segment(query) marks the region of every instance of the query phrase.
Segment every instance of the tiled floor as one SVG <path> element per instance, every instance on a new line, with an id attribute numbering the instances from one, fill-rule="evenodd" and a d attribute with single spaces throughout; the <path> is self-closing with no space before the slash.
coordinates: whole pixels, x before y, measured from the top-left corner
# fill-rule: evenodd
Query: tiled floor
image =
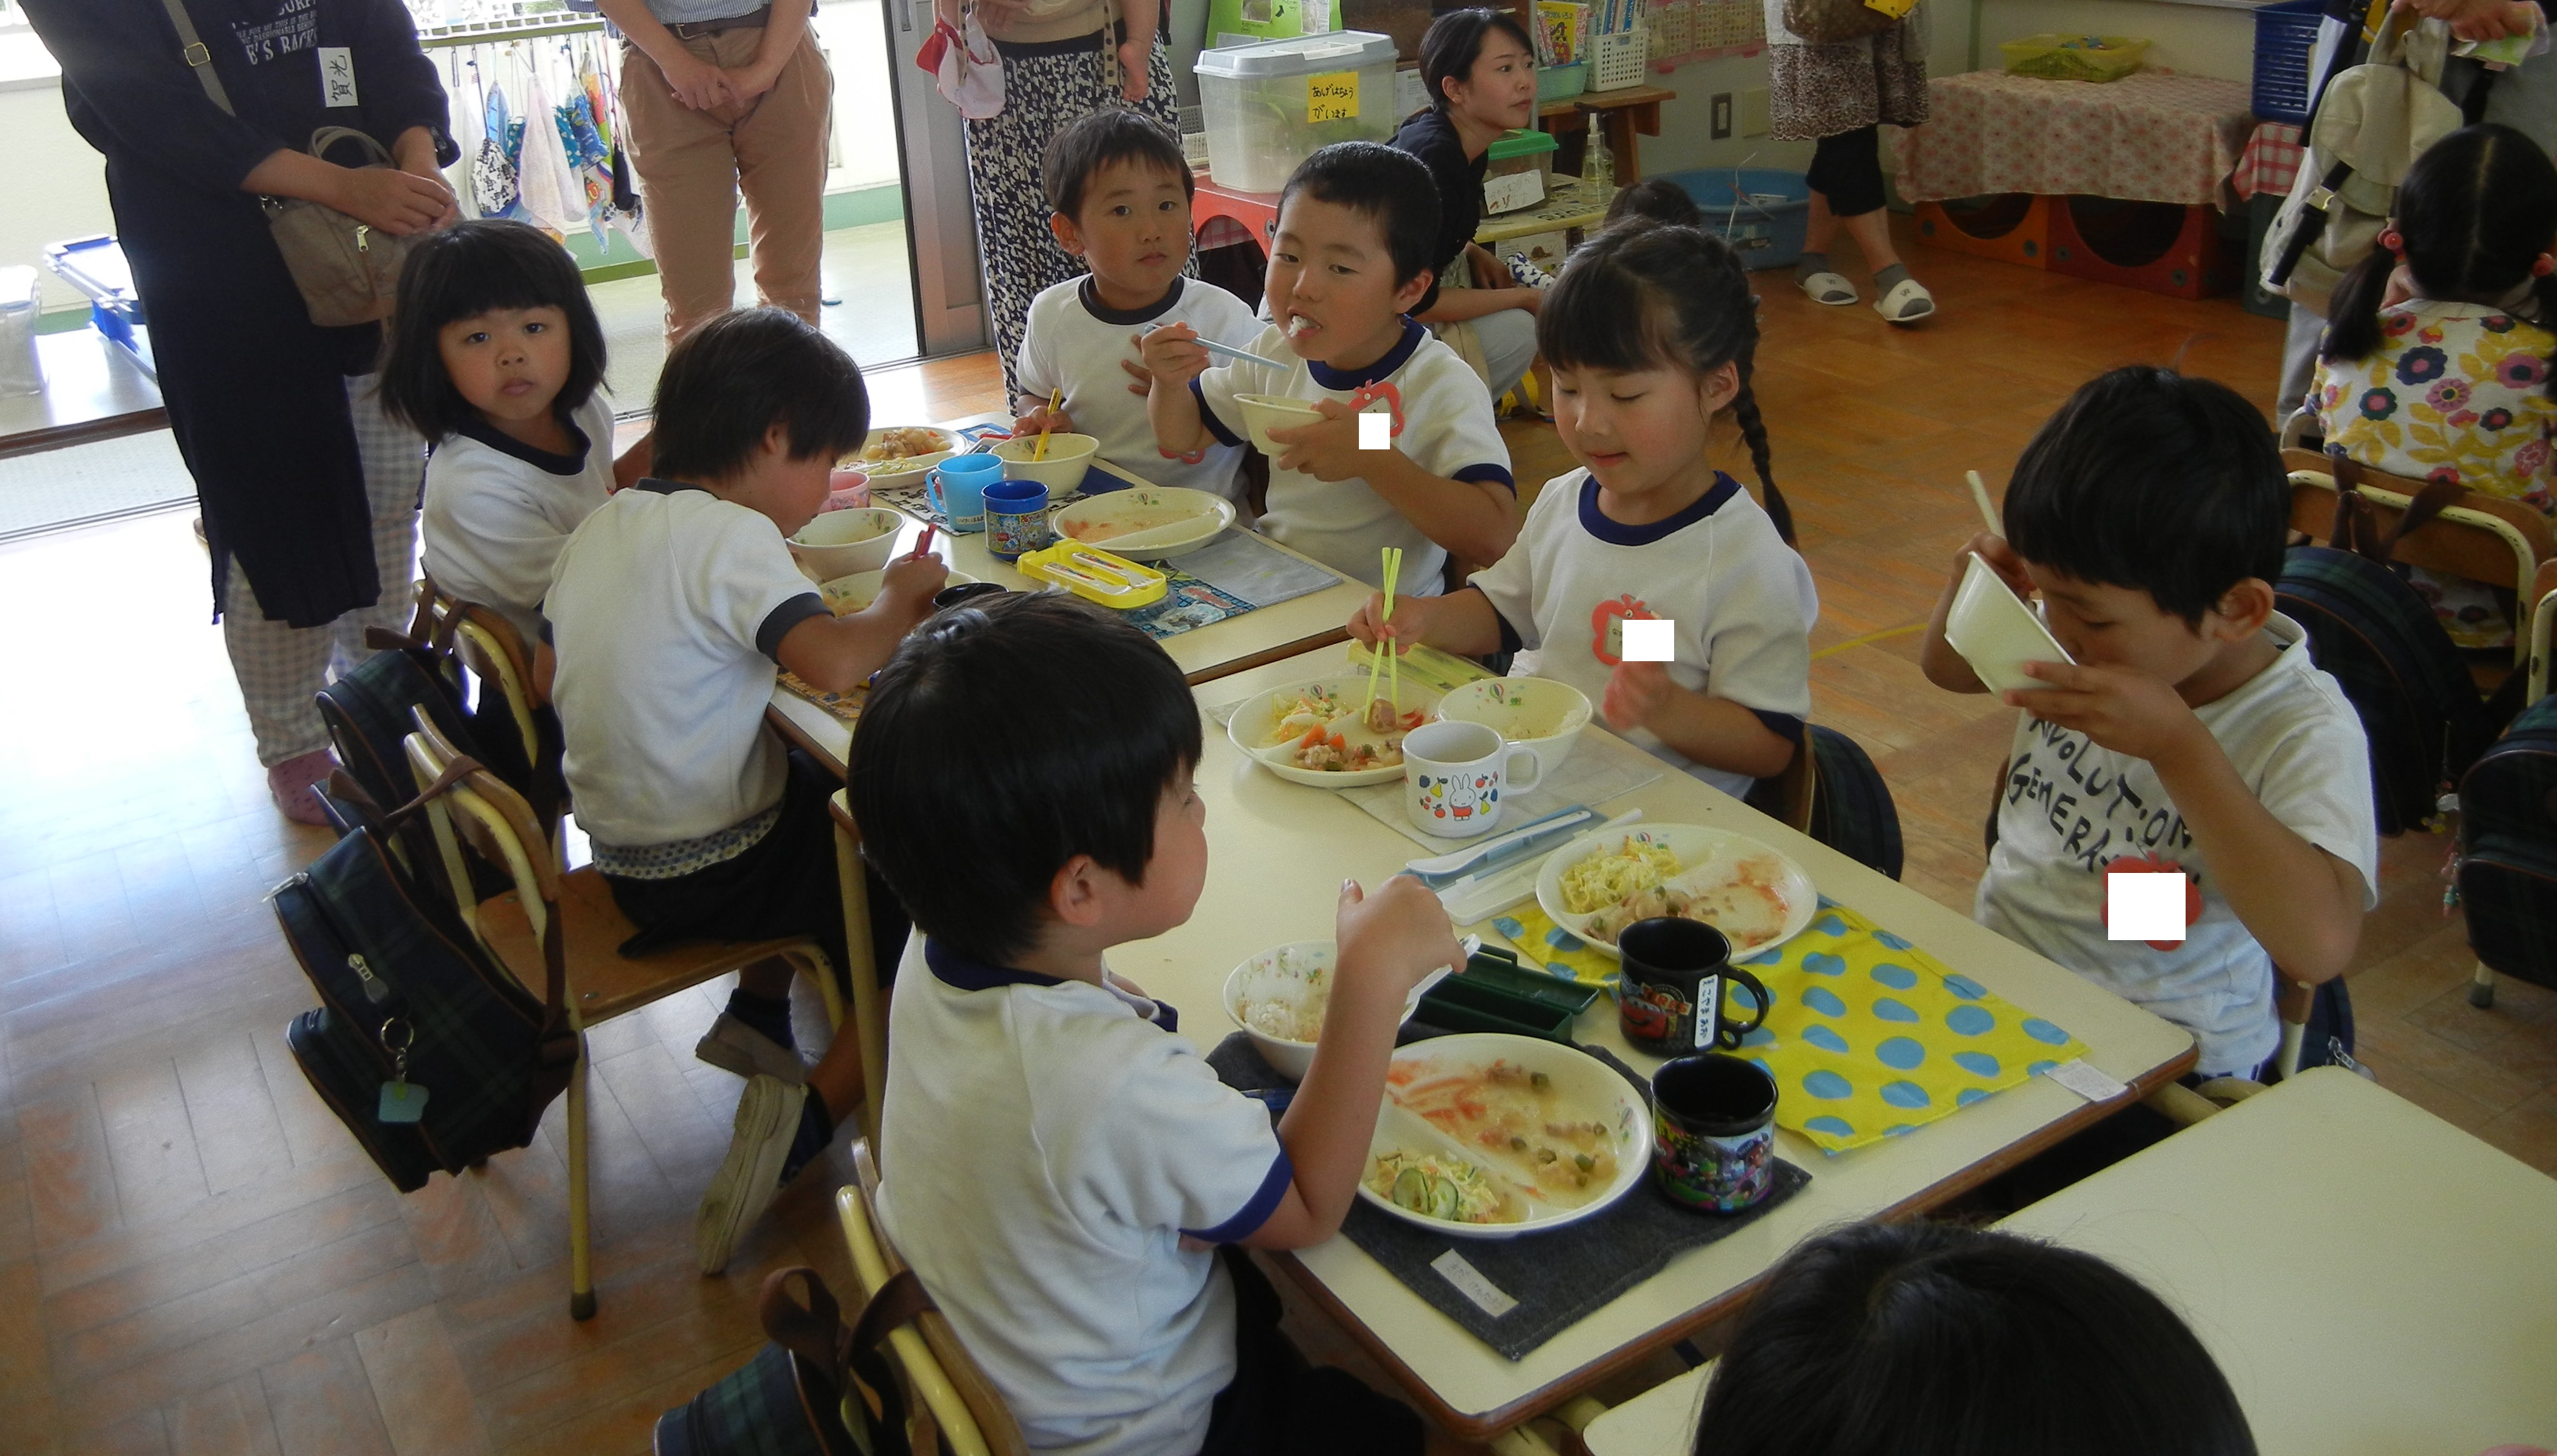
<path id="1" fill-rule="evenodd" d="M 281 1026 L 313 1000 L 260 896 L 327 842 L 271 813 L 215 630 L 203 622 L 202 560 L 176 512 L 2 546 L 0 550 L 0 1451 L 43 1452 L 640 1452 L 652 1417 L 740 1363 L 757 1342 L 750 1297 L 765 1270 L 799 1260 L 844 1273 L 829 1201 L 842 1159 L 801 1179 L 722 1280 L 693 1273 L 688 1239 L 694 1198 L 722 1151 L 738 1083 L 689 1057 L 718 993 L 707 990 L 598 1030 L 594 1110 L 600 1316 L 585 1325 L 567 1319 L 561 1108 L 535 1146 L 407 1197 L 396 1196 L 312 1095 L 282 1048 Z M 2003 711 L 1933 691 L 1917 674 L 1913 635 L 1974 517 L 1960 475 L 1969 466 L 1998 483 L 2033 427 L 2081 378 L 2118 361 L 2175 359 L 2266 396 L 2280 331 L 2223 301 L 2191 305 L 1930 252 L 1918 255 L 1947 312 L 1921 331 L 1891 332 L 1865 309 L 1822 311 L 1770 277 L 1760 395 L 1824 605 L 1814 681 L 1818 717 L 1863 741 L 1893 785 L 1909 840 L 1909 880 L 1951 904 L 1968 905 L 1989 779 L 2007 738 Z M 2384 903 L 2369 920 L 2354 979 L 2364 1053 L 2390 1087 L 2545 1169 L 2557 1170 L 2557 996 L 2508 984 L 2492 1012 L 2466 1005 L 2463 933 L 2439 912 L 2438 842 L 2420 836 L 2388 846 Z M 881 420 L 944 419 L 997 405 L 997 373 L 983 357 L 874 378 Z M 1563 467 L 1548 431 L 1511 427 L 1523 478 Z"/>

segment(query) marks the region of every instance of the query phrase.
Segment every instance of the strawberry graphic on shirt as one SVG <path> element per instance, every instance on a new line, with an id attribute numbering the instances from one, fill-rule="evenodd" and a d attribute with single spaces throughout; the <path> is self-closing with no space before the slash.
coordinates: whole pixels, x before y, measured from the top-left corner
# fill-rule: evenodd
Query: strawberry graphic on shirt
<path id="1" fill-rule="evenodd" d="M 2108 862 L 2105 868 L 2106 875 L 2134 873 L 2184 873 L 2178 861 L 2159 858 L 2153 852 L 2140 857 L 2122 856 Z M 2186 882 L 2185 924 L 2189 928 L 2203 913 L 2203 897 L 2197 881 L 2187 875 Z M 2185 942 L 2183 937 L 2170 940 L 2143 942 L 2151 948 L 2162 951 L 2176 950 Z"/>
<path id="2" fill-rule="evenodd" d="M 1628 619 L 1658 619 L 1647 604 L 1628 594 L 1597 604 L 1591 615 L 1592 655 L 1603 665 L 1613 668 L 1622 664 L 1622 623 Z"/>

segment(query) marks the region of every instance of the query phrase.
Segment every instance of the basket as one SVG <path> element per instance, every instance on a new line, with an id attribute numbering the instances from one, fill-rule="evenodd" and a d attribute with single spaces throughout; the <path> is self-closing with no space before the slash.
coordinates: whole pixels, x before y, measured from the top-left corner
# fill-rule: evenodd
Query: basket
<path id="1" fill-rule="evenodd" d="M 2137 70 L 2149 42 L 2143 39 L 2119 36 L 2066 36 L 2045 33 L 2000 44 L 2008 73 L 2054 79 L 2104 82 L 2115 81 Z"/>
<path id="2" fill-rule="evenodd" d="M 1587 84 L 1588 68 L 1584 63 L 1574 63 L 1540 66 L 1537 71 L 1538 81 L 1537 95 L 1540 103 L 1568 99 L 1582 93 Z"/>
<path id="3" fill-rule="evenodd" d="M 1771 169 L 1717 168 L 1658 175 L 1683 189 L 1705 214 L 1706 228 L 1722 238 L 1751 270 L 1794 266 L 1806 245 L 1811 192 L 1804 174 Z"/>
<path id="4" fill-rule="evenodd" d="M 1591 37 L 1589 41 L 1589 79 L 1587 89 L 1594 92 L 1622 89 L 1640 84 L 1644 79 L 1648 59 L 1645 27 L 1637 27 L 1628 31 Z"/>
<path id="5" fill-rule="evenodd" d="M 2301 124 L 2309 119 L 2312 86 L 2311 64 L 2324 9 L 2324 0 L 2281 0 L 2255 9 L 2251 109 L 2259 120 Z"/>

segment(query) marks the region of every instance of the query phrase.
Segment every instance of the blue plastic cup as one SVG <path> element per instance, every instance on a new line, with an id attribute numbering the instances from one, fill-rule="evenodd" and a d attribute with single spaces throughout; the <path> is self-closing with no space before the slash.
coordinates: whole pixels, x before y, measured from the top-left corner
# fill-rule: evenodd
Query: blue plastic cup
<path id="1" fill-rule="evenodd" d="M 985 487 L 1001 479 L 1002 462 L 990 455 L 952 457 L 931 467 L 927 474 L 926 490 L 929 503 L 946 518 L 953 533 L 972 533 L 986 529 L 984 497 Z"/>
<path id="2" fill-rule="evenodd" d="M 1038 550 L 1048 543 L 1048 490 L 1044 484 L 1033 480 L 1002 479 L 984 487 L 985 525 L 990 538 L 988 547 L 995 557 L 1010 563 L 1026 552 Z"/>

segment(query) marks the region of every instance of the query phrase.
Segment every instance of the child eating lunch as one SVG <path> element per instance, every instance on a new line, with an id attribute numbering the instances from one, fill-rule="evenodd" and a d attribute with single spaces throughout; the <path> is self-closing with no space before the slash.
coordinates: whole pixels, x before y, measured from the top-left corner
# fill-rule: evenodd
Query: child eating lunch
<path id="1" fill-rule="evenodd" d="M 825 769 L 783 746 L 763 718 L 780 667 L 820 690 L 850 691 L 885 661 L 947 576 L 935 557 L 894 560 L 872 606 L 837 619 L 783 545 L 825 502 L 833 462 L 865 440 L 870 406 L 855 362 L 815 328 L 778 309 L 726 314 L 686 336 L 668 356 L 656 394 L 654 476 L 616 494 L 585 519 L 561 553 L 544 608 L 556 657 L 554 699 L 565 734 L 564 770 L 597 867 L 622 910 L 642 931 L 621 949 L 633 955 L 682 939 L 815 938 L 842 968 L 846 942 Z M 860 1102 L 860 1067 L 847 1038 L 821 1069 L 813 1097 L 790 1031 L 787 965 L 770 960 L 747 969 L 696 1055 L 750 1080 L 737 1111 L 735 1144 L 703 1202 L 696 1238 L 705 1273 L 725 1267 L 736 1239 Z M 883 897 L 875 898 L 875 947 L 892 955 L 903 930 Z"/>
<path id="2" fill-rule="evenodd" d="M 1787 542 L 1791 518 L 1769 474 L 1769 449 L 1749 384 L 1757 331 L 1749 282 L 1736 254 L 1709 232 L 1637 220 L 1612 227 L 1576 253 L 1539 315 L 1539 349 L 1552 367 L 1556 430 L 1582 467 L 1548 482 L 1516 546 L 1463 590 L 1439 598 L 1396 599 L 1390 620 L 1375 596 L 1349 622 L 1361 642 L 1393 638 L 1398 652 L 1421 642 L 1468 656 L 1524 648 L 1513 672 L 1567 682 L 1599 706 L 1610 724 L 1649 751 L 1736 797 L 1785 769 L 1801 743 L 1810 705 L 1808 632 L 1818 607 L 1809 568 Z M 1765 509 L 1708 460 L 1710 425 L 1725 410 L 1737 417 L 1767 496 Z M 1675 659 L 1669 663 L 1624 661 L 1624 624 L 1639 618 L 1674 622 Z"/>
<path id="3" fill-rule="evenodd" d="M 1200 336 L 1237 347 L 1249 344 L 1264 327 L 1240 299 L 1218 286 L 1181 275 L 1191 253 L 1193 177 L 1176 138 L 1139 111 L 1107 106 L 1071 123 L 1049 140 L 1040 176 L 1052 211 L 1050 225 L 1060 247 L 1085 261 L 1090 272 L 1042 291 L 1029 306 L 1016 365 L 1015 434 L 1080 431 L 1099 440 L 1098 457 L 1158 485 L 1201 489 L 1242 502 L 1241 447 L 1214 441 L 1184 455 L 1158 450 L 1144 401 L 1150 378 L 1140 361 L 1139 340 L 1148 327 L 1182 323 Z M 1058 390 L 1063 398 L 1055 410 L 1047 402 Z"/>
<path id="4" fill-rule="evenodd" d="M 1313 1063 L 1275 1131 L 1266 1105 L 1223 1085 L 1165 1006 L 1106 966 L 1111 948 L 1164 934 L 1191 917 L 1208 871 L 1204 809 L 1191 781 L 1202 747 L 1199 712 L 1177 666 L 1125 618 L 1059 595 L 1003 596 L 947 610 L 911 637 L 877 678 L 853 744 L 847 785 L 867 853 L 920 930 L 895 975 L 880 1148 L 883 1227 L 1018 1419 L 1031 1449 L 1094 1456 L 1420 1451 L 1419 1419 L 1336 1369 L 1309 1369 L 1278 1330 L 1277 1297 L 1236 1246 L 1291 1250 L 1325 1242 L 1340 1228 L 1365 1167 L 1406 993 L 1430 971 L 1461 958 L 1443 910 L 1416 880 L 1399 876 L 1368 894 L 1345 882 L 1336 909 L 1338 957 Z"/>
<path id="5" fill-rule="evenodd" d="M 1517 509 L 1509 457 L 1483 384 L 1457 353 L 1405 315 L 1429 291 L 1438 202 L 1427 168 L 1408 154 L 1377 143 L 1344 141 L 1321 149 L 1295 169 L 1283 191 L 1266 285 L 1271 324 L 1247 351 L 1284 367 L 1212 359 L 1193 330 L 1177 324 L 1145 335 L 1143 355 L 1152 377 L 1147 406 L 1160 450 L 1185 454 L 1214 442 L 1242 445 L 1247 427 L 1240 395 L 1278 396 L 1307 405 L 1323 418 L 1268 433 L 1286 450 L 1274 462 L 1261 531 L 1345 575 L 1380 586 L 1382 548 L 1405 549 L 1404 590 L 1416 596 L 1437 594 L 1450 556 L 1468 563 L 1496 561 L 1518 535 Z M 1371 410 L 1392 415 L 1393 435 L 1385 450 L 1361 450 L 1356 415 Z"/>
<path id="6" fill-rule="evenodd" d="M 2224 385 L 2150 367 L 2122 367 L 2085 384 L 2037 434 L 2019 460 L 2002 508 L 2006 536 L 1977 534 L 1958 557 L 1926 635 L 1921 664 L 1931 682 L 1959 693 L 1989 691 L 1945 635 L 1951 600 L 1974 553 L 2020 596 L 2041 592 L 2047 628 L 2075 663 L 2029 662 L 2022 671 L 2048 685 L 2004 694 L 2018 714 L 1974 916 L 1985 925 L 2190 1031 L 2200 1044 L 2197 1076 L 2258 1079 L 2279 1045 L 2272 970 L 2311 985 L 2343 974 L 2376 893 L 2376 838 L 2365 730 L 2336 681 L 2313 664 L 2303 627 L 2274 609 L 2289 524 L 2288 477 L 2260 412 Z M 2110 939 L 2106 918 L 2110 875 L 2177 870 L 2191 881 L 2184 936 L 2168 940 Z"/>

